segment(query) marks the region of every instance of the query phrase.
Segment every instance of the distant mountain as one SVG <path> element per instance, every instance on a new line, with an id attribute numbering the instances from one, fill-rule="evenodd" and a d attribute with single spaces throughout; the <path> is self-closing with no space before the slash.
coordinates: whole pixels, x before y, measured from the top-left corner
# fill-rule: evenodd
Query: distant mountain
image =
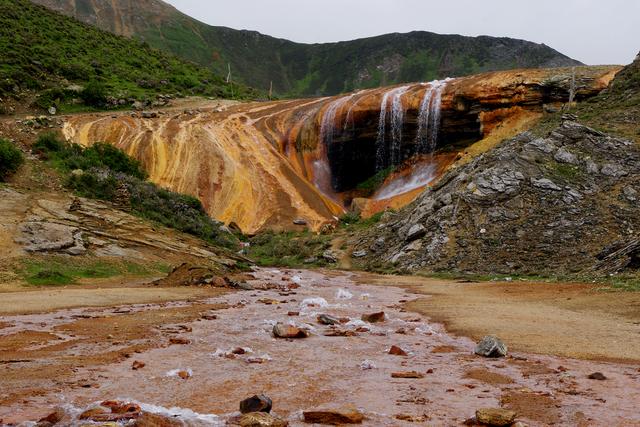
<path id="1" fill-rule="evenodd" d="M 412 81 L 426 81 L 438 78 L 466 75 L 485 71 L 518 68 L 532 68 L 579 65 L 580 63 L 543 44 L 507 38 L 482 37 L 467 37 L 456 35 L 442 35 L 426 32 L 397 33 L 345 42 L 322 44 L 301 44 L 268 36 L 255 32 L 206 25 L 180 12 L 170 5 L 159 0 L 31 0 L 50 8 L 117 34 L 136 37 L 147 42 L 152 46 L 166 50 L 206 66 L 226 75 L 230 64 L 232 77 L 258 89 L 268 90 L 272 82 L 275 91 L 292 96 L 311 95 L 329 95 L 352 90 Z"/>
<path id="2" fill-rule="evenodd" d="M 30 100 L 35 93 L 35 103 L 38 107 L 46 109 L 52 106 L 61 107 L 65 105 L 70 108 L 82 99 L 87 106 L 103 107 L 109 97 L 126 102 L 154 99 L 158 94 L 208 95 L 226 98 L 237 97 L 253 97 L 258 96 L 245 87 L 227 84 L 222 77 L 207 68 L 146 45 L 138 41 L 112 34 L 59 14 L 25 0 L 0 0 L 0 98 L 0 102 L 22 98 Z M 3 111 L 8 110 L 1 105 Z"/>

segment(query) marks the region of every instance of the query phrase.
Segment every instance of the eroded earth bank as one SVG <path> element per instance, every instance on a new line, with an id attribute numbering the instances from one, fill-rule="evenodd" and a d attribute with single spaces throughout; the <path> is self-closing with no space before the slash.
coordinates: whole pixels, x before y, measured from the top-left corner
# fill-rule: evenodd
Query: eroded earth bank
<path id="1" fill-rule="evenodd" d="M 0 418 L 6 426 L 49 418 L 37 425 L 113 425 L 113 421 L 141 426 L 176 425 L 206 426 L 239 424 L 239 401 L 262 392 L 273 400 L 272 414 L 294 425 L 306 425 L 304 412 L 318 408 L 341 412 L 344 420 L 360 421 L 365 425 L 460 425 L 482 408 L 501 408 L 515 411 L 517 420 L 530 425 L 640 425 L 637 403 L 640 399 L 640 353 L 633 343 L 640 331 L 636 310 L 621 309 L 640 305 L 636 294 L 618 294 L 617 312 L 605 303 L 607 294 L 584 285 L 565 285 L 561 293 L 548 285 L 527 285 L 533 294 L 529 300 L 518 292 L 505 292 L 506 286 L 342 272 L 256 269 L 239 290 L 227 291 L 216 288 L 183 288 L 182 299 L 169 294 L 164 302 L 115 305 L 110 300 L 100 304 L 96 287 L 83 289 L 87 298 L 96 297 L 95 307 L 54 308 L 44 313 L 21 314 L 4 304 L 1 334 Z M 486 358 L 474 354 L 475 342 L 487 332 L 501 334 L 509 348 L 507 358 Z M 5 300 L 25 301 L 56 293 L 59 301 L 70 289 L 4 293 Z M 284 331 L 302 338 L 275 338 L 274 325 L 294 325 L 303 331 Z M 584 307 L 599 307 L 598 314 L 567 303 L 576 296 Z M 170 288 L 148 284 L 136 289 L 161 293 Z M 545 306 L 548 322 L 530 322 Z M 501 322 L 486 324 L 481 316 L 488 311 Z M 465 309 L 471 314 L 460 324 L 454 320 Z M 434 320 L 443 320 L 457 332 L 455 336 Z M 618 324 L 616 334 L 607 337 L 605 328 Z M 578 329 L 577 324 L 596 324 L 592 330 Z M 535 344 L 529 353 L 520 351 L 527 342 Z M 130 404 L 122 414 L 122 407 L 107 400 Z M 507 324 L 520 335 L 512 340 Z M 568 354 L 579 358 L 543 355 Z M 606 316 L 604 322 L 591 316 Z"/>

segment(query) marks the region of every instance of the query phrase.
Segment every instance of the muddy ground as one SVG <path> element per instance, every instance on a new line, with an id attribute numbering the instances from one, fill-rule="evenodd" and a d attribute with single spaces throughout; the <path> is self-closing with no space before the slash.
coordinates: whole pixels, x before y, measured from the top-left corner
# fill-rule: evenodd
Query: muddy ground
<path id="1" fill-rule="evenodd" d="M 482 407 L 513 408 L 528 425 L 640 426 L 640 347 L 632 345 L 640 331 L 637 293 L 608 293 L 586 285 L 481 284 L 339 272 L 260 269 L 251 283 L 258 287 L 270 284 L 272 289 L 235 292 L 202 288 L 170 289 L 138 285 L 128 301 L 122 284 L 98 288 L 82 285 L 65 289 L 4 293 L 0 326 L 0 417 L 6 425 L 39 419 L 61 405 L 72 418 L 102 399 L 119 399 L 138 402 L 149 411 L 171 415 L 191 425 L 223 425 L 238 409 L 239 400 L 264 391 L 274 400 L 274 412 L 294 425 L 302 425 L 301 410 L 352 403 L 365 414 L 365 425 L 459 425 Z M 473 354 L 475 339 L 487 333 L 497 334 L 510 346 L 510 355 L 503 359 L 486 359 Z M 275 339 L 271 332 L 275 322 L 291 322 L 310 331 L 309 338 L 294 340 Z M 324 312 L 350 321 L 335 328 L 318 324 L 316 317 Z M 360 321 L 362 314 L 385 311 L 386 321 L 373 324 Z M 18 314 L 13 306 L 30 306 L 41 302 L 41 313 Z M 417 371 L 423 379 L 391 378 L 394 372 Z M 408 356 L 388 355 L 391 345 L 401 346 Z M 60 302 L 90 300 L 92 307 Z M 587 378 L 596 371 L 608 379 L 600 381 Z M 146 363 L 142 369 L 132 370 L 133 361 Z M 177 375 L 180 370 L 189 374 L 186 380 Z M 236 348 L 244 348 L 244 354 L 232 354 Z"/>

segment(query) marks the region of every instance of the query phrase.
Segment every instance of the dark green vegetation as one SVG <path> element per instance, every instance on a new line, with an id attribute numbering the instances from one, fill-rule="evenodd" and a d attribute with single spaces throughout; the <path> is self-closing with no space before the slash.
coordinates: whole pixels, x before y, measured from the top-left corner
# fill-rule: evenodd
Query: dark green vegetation
<path id="1" fill-rule="evenodd" d="M 133 2 L 129 0 L 33 0 L 49 7 L 118 34 L 131 34 L 155 47 L 180 55 L 225 75 L 230 64 L 233 78 L 265 91 L 269 89 L 272 82 L 275 91 L 291 96 L 312 95 L 329 95 L 352 90 L 412 81 L 422 81 L 501 69 L 577 65 L 577 62 L 546 46 L 520 40 L 482 36 L 477 38 L 421 32 L 386 35 L 345 42 L 324 44 L 302 44 L 275 38 L 255 32 L 206 25 L 187 16 L 160 0 L 144 0 Z"/>
<path id="2" fill-rule="evenodd" d="M 266 231 L 250 239 L 247 252 L 247 256 L 261 266 L 294 267 L 315 267 L 327 265 L 326 261 L 321 257 L 323 252 L 330 248 L 331 236 L 317 235 L 307 231 L 298 233 L 294 232 L 282 232 Z"/>
<path id="3" fill-rule="evenodd" d="M 35 106 L 46 109 L 52 106 L 69 110 L 78 106 L 99 108 L 118 105 L 117 100 L 152 100 L 159 94 L 204 95 L 237 99 L 255 95 L 243 86 L 226 84 L 222 78 L 210 70 L 155 49 L 145 43 L 114 35 L 51 11 L 25 0 L 0 0 L 0 98 L 10 97 L 19 98 L 36 93 Z"/>
<path id="4" fill-rule="evenodd" d="M 128 156 L 124 152 L 109 144 L 103 143 L 97 143 L 87 148 L 81 146 L 76 144 L 68 144 L 57 139 L 54 134 L 43 134 L 32 147 L 32 151 L 39 156 L 46 158 L 50 158 L 56 162 L 58 166 L 66 171 L 79 170 L 89 170 L 95 168 L 108 169 L 115 173 L 120 173 L 143 180 L 147 179 L 147 175 L 138 161 Z"/>
<path id="5" fill-rule="evenodd" d="M 324 252 L 332 248 L 332 241 L 352 234 L 359 230 L 374 226 L 382 218 L 382 212 L 366 219 L 361 218 L 359 214 L 351 212 L 341 216 L 338 229 L 333 233 L 329 235 L 316 234 L 308 231 L 298 232 L 282 232 L 266 231 L 248 240 L 250 245 L 247 249 L 247 256 L 261 266 L 273 266 L 294 268 L 327 267 L 337 266 L 323 257 Z M 345 251 L 349 250 L 346 246 L 338 249 Z"/>
<path id="6" fill-rule="evenodd" d="M 239 242 L 234 235 L 220 230 L 222 224 L 210 218 L 199 200 L 194 197 L 165 190 L 146 180 L 147 175 L 139 163 L 120 150 L 108 144 L 97 143 L 88 148 L 59 141 L 54 134 L 45 134 L 33 145 L 33 150 L 66 175 L 66 185 L 82 197 L 99 199 L 115 203 L 141 217 L 195 236 L 215 245 L 234 249 Z"/>
<path id="7" fill-rule="evenodd" d="M 374 175 L 365 181 L 357 185 L 356 189 L 364 192 L 363 197 L 368 197 L 372 195 L 382 185 L 389 175 L 395 171 L 395 166 L 391 166 L 387 168 L 378 172 Z"/>
<path id="8" fill-rule="evenodd" d="M 18 271 L 27 283 L 37 286 L 65 285 L 72 284 L 81 279 L 98 279 L 119 276 L 146 276 L 159 273 L 166 273 L 170 270 L 166 265 L 142 265 L 131 262 L 119 262 L 89 259 L 85 260 L 76 259 L 71 264 L 67 258 L 61 257 L 48 257 L 41 259 L 29 259 Z"/>
<path id="9" fill-rule="evenodd" d="M 21 151 L 13 144 L 10 141 L 0 138 L 0 183 L 11 175 L 15 173 L 24 162 L 24 157 Z"/>

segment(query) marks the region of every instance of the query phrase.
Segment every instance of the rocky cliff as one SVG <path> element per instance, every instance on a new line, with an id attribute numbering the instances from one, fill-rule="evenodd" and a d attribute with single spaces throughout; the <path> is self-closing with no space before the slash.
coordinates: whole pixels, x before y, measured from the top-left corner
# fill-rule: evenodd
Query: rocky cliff
<path id="1" fill-rule="evenodd" d="M 391 206 L 398 208 L 411 201 L 427 185 L 443 173 L 452 162 L 465 163 L 506 137 L 512 136 L 543 115 L 544 109 L 553 109 L 567 100 L 572 74 L 572 69 L 496 72 L 443 82 L 422 83 L 367 90 L 330 98 L 243 104 L 222 108 L 204 107 L 192 110 L 112 115 L 89 115 L 69 117 L 64 131 L 70 140 L 86 145 L 103 140 L 118 146 L 143 162 L 153 181 L 174 190 L 198 196 L 212 216 L 228 223 L 234 222 L 250 234 L 266 228 L 293 228 L 307 226 L 315 230 L 331 222 L 356 200 L 369 214 Z M 576 71 L 577 100 L 589 98 L 604 89 L 618 68 L 580 67 Z M 361 183 L 395 169 L 383 182 L 363 194 Z"/>
<path id="2" fill-rule="evenodd" d="M 545 138 L 525 133 L 507 141 L 464 166 L 449 173 L 436 185 L 422 194 L 412 205 L 396 214 L 387 214 L 384 222 L 357 243 L 356 249 L 366 251 L 370 263 L 377 264 L 380 259 L 412 271 L 427 270 L 467 271 L 510 274 L 555 273 L 576 273 L 593 267 L 599 255 L 604 256 L 624 246 L 624 240 L 636 237 L 640 226 L 640 175 L 640 149 L 631 141 L 611 137 L 574 122 L 569 119 Z M 626 266 L 635 262 L 630 258 L 621 264 Z"/>
<path id="3" fill-rule="evenodd" d="M 325 44 L 302 44 L 274 38 L 255 32 L 206 25 L 181 13 L 171 6 L 159 0 L 31 0 L 37 3 L 117 34 L 137 37 L 156 47 L 210 67 L 226 76 L 229 63 L 234 77 L 251 86 L 266 91 L 272 83 L 276 92 L 295 96 L 336 94 L 362 88 L 390 85 L 397 83 L 467 75 L 488 71 L 521 68 L 570 66 L 580 64 L 545 45 L 510 38 L 480 37 L 468 37 L 420 32 L 386 35 L 345 42 Z"/>
<path id="4" fill-rule="evenodd" d="M 451 170 L 412 204 L 396 214 L 388 213 L 380 225 L 354 241 L 356 250 L 366 254 L 364 264 L 370 267 L 386 262 L 412 271 L 427 270 L 467 271 L 512 274 L 564 273 L 613 274 L 628 270 L 637 271 L 640 266 L 640 175 L 640 147 L 638 143 L 638 95 L 640 91 L 640 57 L 618 73 L 608 88 L 598 96 L 573 108 L 574 114 L 564 114 L 560 125 L 547 133 L 544 126 L 537 128 L 538 134 L 526 132 L 504 142 L 467 164 Z M 580 118 L 599 126 L 609 126 L 618 134 L 629 135 L 629 139 L 613 137 L 576 122 Z"/>

